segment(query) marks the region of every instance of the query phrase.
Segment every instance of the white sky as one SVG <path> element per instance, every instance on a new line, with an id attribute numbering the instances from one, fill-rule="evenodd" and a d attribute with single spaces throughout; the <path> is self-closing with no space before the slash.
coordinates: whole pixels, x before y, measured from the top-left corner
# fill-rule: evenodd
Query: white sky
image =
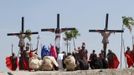
<path id="1" fill-rule="evenodd" d="M 43 44 L 49 45 L 49 44 L 54 42 L 54 35 L 53 33 L 45 32 L 41 32 L 42 27 L 43 28 L 55 28 L 57 24 L 56 19 L 57 13 L 60 13 L 60 19 L 61 17 L 60 23 L 61 27 L 76 27 L 79 31 L 81 35 L 81 36 L 77 38 L 76 43 L 77 46 L 80 46 L 83 41 L 86 43 L 86 47 L 88 50 L 90 54 L 94 48 L 98 54 L 102 48 L 102 44 L 101 42 L 102 36 L 98 33 L 88 33 L 89 29 L 104 29 L 105 25 L 105 14 L 109 12 L 109 29 L 121 29 L 122 23 L 122 16 L 129 16 L 134 17 L 134 8 L 133 10 L 134 4 L 133 6 L 134 1 L 132 0 L 0 0 L 0 50 L 1 54 L 0 61 L 0 70 L 5 71 L 7 70 L 5 64 L 5 57 L 9 55 L 10 55 L 11 49 L 11 45 L 13 42 L 14 46 L 14 50 L 17 54 L 18 50 L 18 41 L 17 37 L 9 37 L 8 38 L 7 33 L 12 32 L 20 32 L 21 22 L 21 17 L 24 16 L 25 18 L 25 29 L 30 29 L 33 31 L 38 31 L 40 36 L 40 45 Z M 120 34 L 116 33 L 117 34 L 112 34 L 109 39 L 110 41 L 109 46 L 108 44 L 108 49 L 112 49 L 117 55 L 119 59 L 120 57 L 121 43 L 120 39 L 121 39 Z M 125 46 L 129 46 L 132 47 L 132 42 L 131 35 L 128 30 L 128 29 L 125 28 L 124 37 L 125 42 Z M 36 41 L 37 35 L 33 35 L 35 36 L 32 36 L 32 42 L 34 49 L 36 46 Z M 67 46 L 63 46 L 65 50 L 66 50 L 66 47 Z M 40 54 L 40 49 L 39 52 Z M 63 44 L 64 45 L 64 41 Z"/>

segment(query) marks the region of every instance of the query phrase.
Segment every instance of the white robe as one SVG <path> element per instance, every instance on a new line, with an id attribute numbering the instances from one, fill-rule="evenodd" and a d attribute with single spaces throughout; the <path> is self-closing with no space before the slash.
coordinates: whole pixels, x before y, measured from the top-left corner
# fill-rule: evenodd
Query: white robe
<path id="1" fill-rule="evenodd" d="M 64 54 L 61 53 L 59 54 L 58 55 L 57 61 L 59 65 L 59 69 L 63 69 L 63 63 L 62 62 Z"/>
<path id="2" fill-rule="evenodd" d="M 53 56 L 45 56 L 43 59 L 43 60 L 42 64 L 41 69 L 45 71 L 50 71 L 54 69 L 54 64 L 57 68 L 59 66 L 57 62 Z"/>
<path id="3" fill-rule="evenodd" d="M 34 52 L 32 57 L 30 57 L 29 62 L 29 68 L 33 69 L 34 70 L 39 70 L 42 64 L 42 60 L 39 60 L 37 54 L 34 54 Z"/>
<path id="4" fill-rule="evenodd" d="M 70 71 L 73 70 L 71 71 L 75 70 L 76 66 L 76 62 L 74 56 L 70 55 L 66 57 L 64 61 L 64 62 L 68 71 L 69 69 Z"/>

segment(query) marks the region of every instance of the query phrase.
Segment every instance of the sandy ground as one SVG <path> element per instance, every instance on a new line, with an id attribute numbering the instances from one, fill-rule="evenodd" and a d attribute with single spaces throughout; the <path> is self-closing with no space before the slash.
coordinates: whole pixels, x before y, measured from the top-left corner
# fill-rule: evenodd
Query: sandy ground
<path id="1" fill-rule="evenodd" d="M 104 69 L 100 70 L 102 69 L 92 70 L 85 70 L 71 71 L 38 71 L 34 72 L 24 71 L 14 71 L 6 72 L 4 73 L 0 72 L 0 75 L 134 75 L 134 68 L 132 69 L 117 69 L 119 70 L 113 69 Z"/>

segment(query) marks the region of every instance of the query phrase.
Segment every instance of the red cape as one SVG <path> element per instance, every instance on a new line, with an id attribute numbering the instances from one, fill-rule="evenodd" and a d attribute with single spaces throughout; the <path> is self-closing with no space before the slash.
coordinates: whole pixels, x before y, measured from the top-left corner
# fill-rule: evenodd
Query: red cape
<path id="1" fill-rule="evenodd" d="M 7 68 L 13 71 L 15 71 L 17 69 L 18 65 L 18 59 L 16 57 L 13 61 L 12 56 L 8 56 L 8 58 L 7 56 L 5 60 L 6 60 L 5 64 L 6 63 Z"/>

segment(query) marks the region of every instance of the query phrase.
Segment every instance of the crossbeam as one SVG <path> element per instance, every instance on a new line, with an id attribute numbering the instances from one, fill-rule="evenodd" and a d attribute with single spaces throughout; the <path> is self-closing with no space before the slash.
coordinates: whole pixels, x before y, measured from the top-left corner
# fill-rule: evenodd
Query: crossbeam
<path id="1" fill-rule="evenodd" d="M 38 32 L 32 32 L 30 33 L 9 33 L 6 35 L 10 36 L 23 34 L 38 34 Z"/>
<path id="2" fill-rule="evenodd" d="M 47 28 L 41 29 L 41 31 L 45 31 L 54 32 L 56 34 L 64 32 L 70 30 L 75 30 L 75 28 L 74 27 L 70 28 L 60 28 L 60 14 L 57 14 L 57 27 L 55 28 Z"/>
<path id="3" fill-rule="evenodd" d="M 114 32 L 119 33 L 117 32 L 121 33 L 119 32 L 124 32 L 124 30 L 89 30 L 89 32 Z"/>
<path id="4" fill-rule="evenodd" d="M 23 34 L 38 34 L 38 32 L 32 32 L 28 33 L 24 32 L 24 17 L 22 17 L 21 20 L 22 20 L 21 23 L 21 32 L 19 33 L 7 33 L 7 36 L 11 36 Z"/>

